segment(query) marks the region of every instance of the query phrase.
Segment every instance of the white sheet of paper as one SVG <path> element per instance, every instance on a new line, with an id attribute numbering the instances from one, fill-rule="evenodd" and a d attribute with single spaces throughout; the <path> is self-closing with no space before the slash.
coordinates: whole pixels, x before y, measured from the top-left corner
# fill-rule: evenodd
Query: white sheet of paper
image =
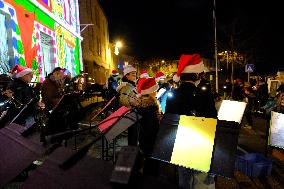
<path id="1" fill-rule="evenodd" d="M 218 112 L 218 118 L 219 120 L 234 121 L 240 123 L 241 123 L 244 112 L 246 107 L 246 103 L 244 102 L 235 101 L 227 100 L 223 100 L 221 104 L 220 108 Z"/>
<path id="2" fill-rule="evenodd" d="M 276 147 L 284 148 L 284 114 L 279 113 L 275 112 L 272 111 L 271 114 L 270 131 L 269 140 L 269 144 L 273 146 L 278 146 Z"/>

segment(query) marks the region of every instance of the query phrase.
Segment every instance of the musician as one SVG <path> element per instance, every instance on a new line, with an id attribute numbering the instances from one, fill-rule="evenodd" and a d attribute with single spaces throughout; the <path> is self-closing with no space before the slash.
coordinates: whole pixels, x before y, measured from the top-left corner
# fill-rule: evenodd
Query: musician
<path id="1" fill-rule="evenodd" d="M 64 93 L 64 77 L 65 77 L 63 68 L 57 67 L 48 75 L 43 83 L 42 90 L 42 98 L 47 110 L 52 110 L 57 104 L 60 100 Z"/>
<path id="2" fill-rule="evenodd" d="M 64 79 L 64 91 L 65 93 L 74 92 L 75 88 L 74 89 L 74 84 L 71 73 L 68 69 L 64 68 L 63 67 Z"/>
<path id="3" fill-rule="evenodd" d="M 15 122 L 19 124 L 24 125 L 29 124 L 26 122 L 29 122 L 26 117 L 33 117 L 34 110 L 34 106 L 38 101 L 40 96 L 36 95 L 36 94 L 34 89 L 30 86 L 29 85 L 34 75 L 33 76 L 33 71 L 29 68 L 23 66 L 17 65 L 10 70 L 10 71 L 12 79 L 13 79 L 9 84 L 6 91 L 4 92 L 4 96 L 5 95 L 9 98 L 13 105 L 10 112 L 9 117 L 10 121 L 18 114 L 19 114 L 23 107 L 27 106 L 24 112 L 22 112 L 20 116 Z"/>

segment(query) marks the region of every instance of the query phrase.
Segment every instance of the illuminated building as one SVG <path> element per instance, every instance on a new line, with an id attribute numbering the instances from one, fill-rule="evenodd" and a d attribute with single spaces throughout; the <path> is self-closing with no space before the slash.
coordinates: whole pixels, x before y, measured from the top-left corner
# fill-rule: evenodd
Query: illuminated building
<path id="1" fill-rule="evenodd" d="M 45 78 L 54 68 L 59 66 L 67 69 L 71 72 L 72 76 L 78 74 L 83 67 L 81 61 L 81 42 L 82 38 L 80 34 L 79 13 L 78 0 L 0 0 L 0 28 L 1 32 L 0 41 L 0 73 L 6 73 L 16 64 L 32 68 L 37 76 L 37 80 L 42 82 Z"/>

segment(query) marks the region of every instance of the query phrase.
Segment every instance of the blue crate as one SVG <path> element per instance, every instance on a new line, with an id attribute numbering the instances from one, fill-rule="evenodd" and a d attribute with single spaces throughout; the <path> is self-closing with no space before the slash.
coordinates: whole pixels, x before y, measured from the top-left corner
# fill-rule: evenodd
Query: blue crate
<path id="1" fill-rule="evenodd" d="M 240 156 L 237 157 L 235 164 L 236 169 L 240 171 L 246 175 L 252 177 L 265 177 L 270 175 L 271 174 L 272 166 L 272 159 L 268 158 L 267 158 L 261 154 L 257 153 L 251 153 L 247 154 Z"/>

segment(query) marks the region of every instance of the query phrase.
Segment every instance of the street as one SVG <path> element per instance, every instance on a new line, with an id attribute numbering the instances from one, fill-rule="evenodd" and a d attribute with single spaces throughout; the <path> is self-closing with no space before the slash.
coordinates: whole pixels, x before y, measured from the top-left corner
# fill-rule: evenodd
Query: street
<path id="1" fill-rule="evenodd" d="M 252 189 L 250 188 L 256 189 L 260 188 L 261 189 L 276 189 L 274 188 L 280 189 L 284 188 L 283 177 L 283 164 L 282 166 L 283 159 L 279 159 L 284 157 L 283 153 L 277 150 L 276 152 L 279 157 L 275 157 L 273 152 L 271 154 L 272 148 L 268 148 L 267 156 L 273 159 L 272 172 L 270 176 L 263 178 L 259 178 L 249 177 L 238 171 L 235 171 L 234 178 L 228 179 L 221 177 L 217 177 L 216 188 L 219 189 Z M 242 128 L 241 126 L 238 142 L 238 155 L 241 155 L 245 153 L 259 153 L 265 155 L 266 153 L 266 134 L 267 124 L 265 119 L 259 116 L 253 115 L 253 125 L 252 129 L 250 129 L 243 127 L 246 122 L 245 118 L 243 119 Z"/>

